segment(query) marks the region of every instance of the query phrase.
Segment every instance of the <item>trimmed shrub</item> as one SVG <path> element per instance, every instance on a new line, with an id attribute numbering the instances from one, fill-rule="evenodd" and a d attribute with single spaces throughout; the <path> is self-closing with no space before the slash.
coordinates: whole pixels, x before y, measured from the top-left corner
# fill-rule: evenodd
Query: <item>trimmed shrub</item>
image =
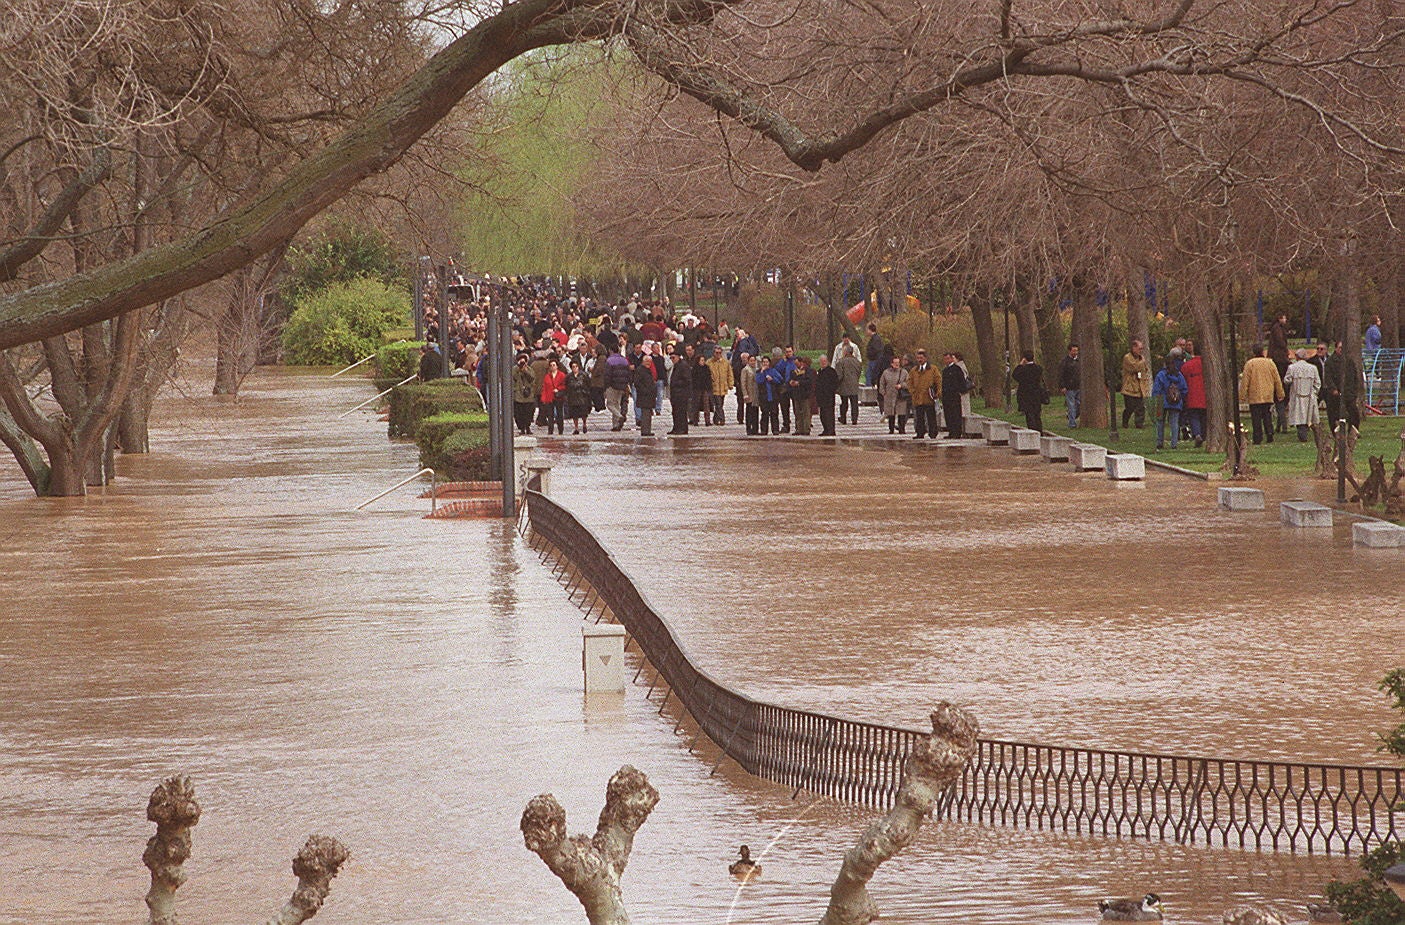
<path id="1" fill-rule="evenodd" d="M 287 362 L 297 365 L 346 365 L 377 351 L 387 330 L 402 324 L 410 309 L 410 299 L 405 292 L 391 288 L 379 280 L 362 278 L 343 283 L 337 283 L 306 295 L 296 306 L 284 328 L 282 339 Z"/>
<path id="2" fill-rule="evenodd" d="M 481 412 L 443 412 L 425 418 L 419 421 L 416 427 L 414 437 L 420 452 L 420 464 L 444 472 L 448 467 L 448 444 L 451 439 L 457 437 L 454 441 L 455 452 L 487 444 L 488 436 L 488 419 L 486 414 Z"/>
<path id="3" fill-rule="evenodd" d="M 449 412 L 482 412 L 484 408 L 478 391 L 459 376 L 422 383 L 413 382 L 395 389 L 390 393 L 389 437 L 413 437 L 419 421 L 436 413 Z"/>
<path id="4" fill-rule="evenodd" d="M 482 446 L 465 449 L 450 457 L 446 475 L 449 480 L 458 481 L 487 481 L 493 476 L 490 470 L 490 452 L 485 442 Z M 486 431 L 483 438 L 486 442 Z"/>
<path id="5" fill-rule="evenodd" d="M 377 391 L 390 387 L 416 373 L 418 369 L 420 352 L 423 342 L 403 340 L 382 346 L 376 351 L 374 378 L 378 384 Z"/>

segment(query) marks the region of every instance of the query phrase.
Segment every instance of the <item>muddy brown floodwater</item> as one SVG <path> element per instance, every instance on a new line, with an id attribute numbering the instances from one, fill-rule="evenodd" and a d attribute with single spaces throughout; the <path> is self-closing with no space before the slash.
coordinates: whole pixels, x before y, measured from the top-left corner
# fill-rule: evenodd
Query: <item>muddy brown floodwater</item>
<path id="1" fill-rule="evenodd" d="M 163 774 L 189 773 L 205 806 L 181 900 L 189 921 L 242 924 L 273 913 L 292 887 L 287 861 L 311 830 L 340 836 L 354 854 L 318 921 L 358 923 L 580 923 L 579 905 L 522 846 L 516 822 L 532 794 L 555 791 L 575 831 L 592 829 L 609 774 L 625 761 L 643 768 L 662 794 L 623 881 L 636 922 L 787 923 L 817 920 L 841 852 L 870 817 L 861 811 L 803 797 L 692 753 L 640 687 L 614 698 L 579 693 L 579 613 L 506 524 L 427 520 L 409 488 L 359 513 L 352 507 L 416 468 L 414 447 L 389 443 L 373 418 L 335 416 L 369 394 L 364 383 L 260 370 L 234 406 L 188 396 L 163 402 L 150 458 L 123 458 L 114 488 L 83 500 L 32 500 L 12 464 L 0 470 L 0 923 L 143 920 L 145 798 Z M 1404 554 L 1352 549 L 1345 529 L 1295 534 L 1266 516 L 1219 513 L 1207 485 L 1153 473 L 1145 484 L 1118 485 L 986 449 L 832 446 L 710 440 L 637 448 L 605 443 L 550 446 L 554 494 L 600 535 L 711 673 L 758 697 L 884 723 L 916 725 L 939 698 L 968 704 L 990 736 L 1141 750 L 1380 763 L 1371 734 L 1393 720 L 1374 684 L 1402 655 Z M 1304 922 L 1301 904 L 1352 862 L 941 823 L 878 875 L 874 890 L 886 921 L 901 923 L 1092 923 L 1099 897 L 1160 892 L 1175 923 L 1214 923 L 1230 904 L 1265 899 Z M 724 870 L 742 841 L 763 852 L 763 879 L 739 891 Z"/>

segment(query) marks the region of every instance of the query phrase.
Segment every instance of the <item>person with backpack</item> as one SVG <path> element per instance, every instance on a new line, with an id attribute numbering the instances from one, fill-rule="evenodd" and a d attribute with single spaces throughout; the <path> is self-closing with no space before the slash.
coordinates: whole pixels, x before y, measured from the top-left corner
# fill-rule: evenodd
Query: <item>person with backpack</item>
<path id="1" fill-rule="evenodd" d="M 1160 409 L 1157 416 L 1156 429 L 1157 438 L 1156 449 L 1164 449 L 1165 430 L 1169 425 L 1171 448 L 1177 449 L 1180 431 L 1180 416 L 1185 407 L 1187 383 L 1182 373 L 1176 369 L 1176 360 L 1169 356 L 1165 359 L 1163 368 L 1157 372 L 1152 385 L 1152 398 L 1160 398 Z"/>

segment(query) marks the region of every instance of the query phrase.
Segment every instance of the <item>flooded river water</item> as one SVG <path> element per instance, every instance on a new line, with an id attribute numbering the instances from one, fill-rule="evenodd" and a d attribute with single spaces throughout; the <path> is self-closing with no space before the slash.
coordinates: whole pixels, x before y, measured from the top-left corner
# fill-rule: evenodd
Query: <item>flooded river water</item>
<path id="1" fill-rule="evenodd" d="M 507 524 L 424 520 L 409 488 L 359 513 L 352 507 L 416 468 L 414 447 L 388 443 L 373 418 L 335 416 L 367 395 L 365 383 L 259 371 L 237 405 L 180 397 L 163 404 L 150 458 L 122 458 L 115 487 L 83 500 L 33 500 L 11 464 L 0 481 L 0 923 L 143 920 L 145 797 L 164 774 L 191 774 L 204 807 L 181 901 L 190 921 L 233 924 L 272 914 L 292 889 L 288 860 L 311 830 L 338 835 L 354 854 L 318 921 L 358 923 L 580 923 L 579 905 L 523 846 L 516 822 L 528 798 L 549 789 L 566 805 L 572 831 L 591 830 L 609 774 L 626 761 L 645 769 L 663 797 L 637 840 L 624 891 L 638 923 L 815 922 L 841 854 L 870 816 L 802 796 L 690 753 L 638 687 L 617 698 L 580 694 L 579 614 Z M 990 736 L 1143 750 L 1378 763 L 1372 734 L 1392 721 L 1374 682 L 1402 658 L 1402 554 L 1352 549 L 1344 529 L 1293 534 L 1267 516 L 1218 513 L 1207 485 L 1160 474 L 1133 486 L 1053 472 L 1043 463 L 982 449 L 788 445 L 779 441 L 550 446 L 554 494 L 600 535 L 711 673 L 758 697 L 886 723 L 917 725 L 936 699 L 969 705 Z M 1100 897 L 1160 892 L 1173 922 L 1212 923 L 1233 903 L 1263 898 L 1303 922 L 1302 902 L 1351 862 L 950 824 L 929 825 L 914 848 L 880 871 L 873 890 L 887 922 L 1092 923 Z M 742 841 L 765 850 L 763 879 L 738 892 L 724 869 Z"/>

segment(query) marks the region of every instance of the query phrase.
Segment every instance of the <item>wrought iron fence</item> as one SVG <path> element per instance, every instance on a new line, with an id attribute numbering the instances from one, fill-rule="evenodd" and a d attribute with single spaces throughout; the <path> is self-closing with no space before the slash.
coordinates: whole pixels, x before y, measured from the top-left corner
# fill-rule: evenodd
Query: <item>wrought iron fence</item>
<path id="1" fill-rule="evenodd" d="M 982 739 L 960 782 L 938 807 L 938 817 L 1086 834 L 1128 836 L 1204 845 L 1293 852 L 1356 853 L 1405 835 L 1405 812 L 1391 812 L 1405 800 L 1405 768 L 1221 759 L 1066 747 Z M 924 731 L 871 724 L 760 702 L 723 685 L 696 666 L 679 639 L 598 539 L 568 511 L 529 485 L 521 524 L 572 597 L 592 616 L 610 615 L 624 627 L 666 685 L 665 700 L 675 695 L 702 733 L 749 773 L 793 788 L 879 809 L 891 806 L 901 783 L 905 761 Z"/>

